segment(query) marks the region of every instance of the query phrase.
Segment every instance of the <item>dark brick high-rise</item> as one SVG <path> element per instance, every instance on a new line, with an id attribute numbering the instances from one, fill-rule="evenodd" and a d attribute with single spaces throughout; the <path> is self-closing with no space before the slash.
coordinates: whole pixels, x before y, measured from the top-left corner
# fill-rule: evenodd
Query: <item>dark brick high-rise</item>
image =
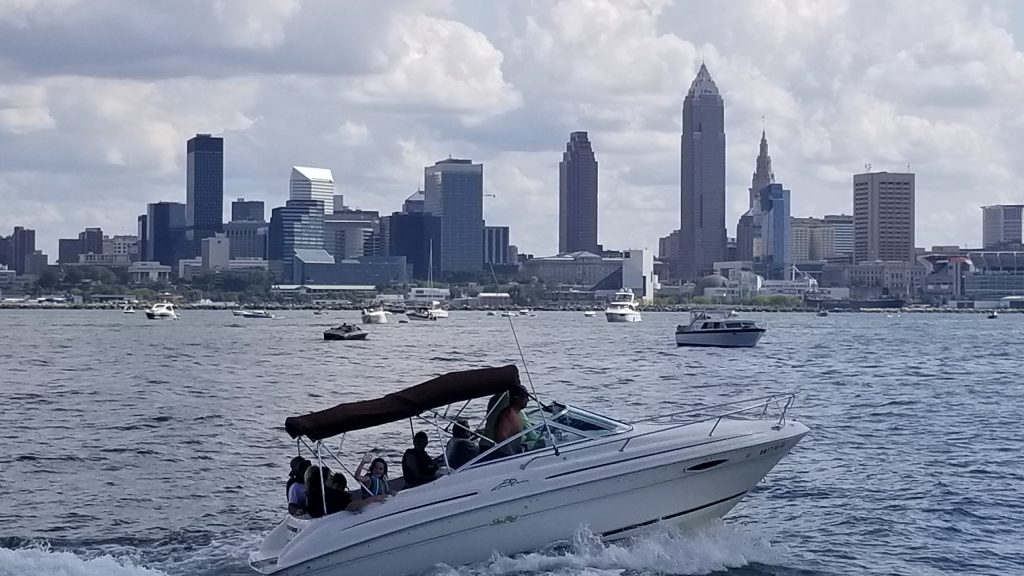
<path id="1" fill-rule="evenodd" d="M 680 236 L 676 266 L 677 276 L 685 280 L 694 280 L 713 271 L 713 262 L 725 260 L 726 252 L 726 146 L 724 128 L 724 102 L 706 67 L 703 63 L 684 100 L 681 143 L 681 213 Z"/>
<path id="2" fill-rule="evenodd" d="M 202 240 L 223 231 L 224 192 L 223 187 L 223 138 L 212 136 L 208 134 L 199 134 L 187 141 L 187 190 L 186 213 L 186 235 L 192 256 L 199 255 Z"/>
<path id="3" fill-rule="evenodd" d="M 559 165 L 560 184 L 559 191 L 559 253 L 583 251 L 598 253 L 598 164 L 586 131 L 571 132 L 562 160 Z"/>

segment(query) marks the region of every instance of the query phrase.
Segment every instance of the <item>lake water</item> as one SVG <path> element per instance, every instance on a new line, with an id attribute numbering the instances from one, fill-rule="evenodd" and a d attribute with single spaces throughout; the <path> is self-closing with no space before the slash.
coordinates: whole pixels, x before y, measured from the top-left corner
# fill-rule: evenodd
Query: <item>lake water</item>
<path id="1" fill-rule="evenodd" d="M 723 569 L 729 575 L 1024 574 L 1024 345 L 1024 314 L 988 320 L 982 315 L 782 314 L 752 315 L 770 329 L 759 347 L 751 350 L 678 349 L 672 334 L 682 315 L 648 312 L 640 325 L 612 324 L 577 313 L 543 313 L 513 321 L 538 393 L 623 418 L 788 390 L 801 392 L 791 415 L 813 430 L 724 521 L 690 534 L 658 527 L 632 542 L 609 546 L 594 541 L 582 527 L 573 543 L 515 558 L 501 558 L 457 570 L 435 568 L 433 574 L 597 576 L 706 573 Z M 184 311 L 181 320 L 156 322 L 114 311 L 0 311 L 0 575 L 250 575 L 245 558 L 282 515 L 287 464 L 296 447 L 282 429 L 286 416 L 386 393 L 453 370 L 520 361 L 507 319 L 456 311 L 446 321 L 372 326 L 370 339 L 361 343 L 323 342 L 321 332 L 332 323 L 358 320 L 356 311 L 318 317 L 307 311 L 282 312 L 276 320 L 244 320 L 225 312 Z M 348 437 L 344 453 L 354 464 L 365 449 L 377 448 L 396 464 L 409 439 L 408 423 Z"/>

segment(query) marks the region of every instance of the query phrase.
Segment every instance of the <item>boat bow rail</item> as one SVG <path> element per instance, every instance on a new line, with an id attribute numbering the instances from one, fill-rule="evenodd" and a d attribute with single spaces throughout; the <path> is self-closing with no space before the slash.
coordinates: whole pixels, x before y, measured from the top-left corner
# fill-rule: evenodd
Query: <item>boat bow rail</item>
<path id="1" fill-rule="evenodd" d="M 632 422 L 631 424 L 668 424 L 663 427 L 622 438 L 610 437 L 605 443 L 623 442 L 618 452 L 623 452 L 634 439 L 641 438 L 671 430 L 705 422 L 715 422 L 708 433 L 709 437 L 713 436 L 722 420 L 728 418 L 736 418 L 744 414 L 750 414 L 754 418 L 746 418 L 769 421 L 776 420 L 772 427 L 776 431 L 786 424 L 786 414 L 795 401 L 797 392 L 777 393 L 765 396 L 671 412 Z M 547 453 L 536 455 L 519 466 L 523 471 L 535 461 L 551 455 Z M 573 448 L 567 448 L 563 452 L 569 452 Z"/>

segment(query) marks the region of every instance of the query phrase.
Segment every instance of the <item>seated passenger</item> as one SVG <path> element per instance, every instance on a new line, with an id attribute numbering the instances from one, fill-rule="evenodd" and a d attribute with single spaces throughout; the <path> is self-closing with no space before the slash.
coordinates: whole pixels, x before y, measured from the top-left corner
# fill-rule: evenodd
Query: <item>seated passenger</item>
<path id="1" fill-rule="evenodd" d="M 306 481 L 308 488 L 308 512 L 311 517 L 316 518 L 342 511 L 355 512 L 373 503 L 382 502 L 386 499 L 386 495 L 370 497 L 354 501 L 351 495 L 347 490 L 347 480 L 341 473 L 331 473 L 330 469 L 326 467 L 319 469 L 315 466 L 311 466 L 306 476 Z M 323 492 L 321 494 L 321 480 Z"/>
<path id="2" fill-rule="evenodd" d="M 406 489 L 434 481 L 438 468 L 426 451 L 426 447 L 428 443 L 428 435 L 421 430 L 414 435 L 414 447 L 405 451 L 402 461 L 403 475 Z"/>
<path id="3" fill-rule="evenodd" d="M 447 444 L 446 449 L 446 456 L 449 467 L 454 470 L 459 468 L 474 458 L 479 454 L 479 449 L 476 443 L 470 439 L 470 431 L 468 421 L 464 419 L 458 419 L 452 428 L 452 437 Z"/>
<path id="4" fill-rule="evenodd" d="M 524 388 L 518 386 L 509 390 L 509 405 L 500 413 L 497 422 L 494 441 L 497 445 L 511 438 L 516 438 L 499 451 L 503 455 L 510 455 L 520 453 L 523 449 L 522 438 L 518 437 L 524 429 L 522 410 L 528 405 L 529 396 Z"/>
<path id="5" fill-rule="evenodd" d="M 373 458 L 371 453 L 366 453 L 356 470 L 354 476 L 357 481 L 365 488 L 365 492 L 370 496 L 386 495 L 391 493 L 387 478 L 388 467 L 386 461 L 381 458 Z M 367 463 L 369 463 L 368 473 L 364 475 L 362 472 Z"/>
<path id="6" fill-rule="evenodd" d="M 286 493 L 289 513 L 295 516 L 301 516 L 306 514 L 306 493 L 304 481 L 304 476 L 306 471 L 311 465 L 310 461 L 297 455 L 290 463 L 290 471 L 288 480 L 286 484 Z"/>

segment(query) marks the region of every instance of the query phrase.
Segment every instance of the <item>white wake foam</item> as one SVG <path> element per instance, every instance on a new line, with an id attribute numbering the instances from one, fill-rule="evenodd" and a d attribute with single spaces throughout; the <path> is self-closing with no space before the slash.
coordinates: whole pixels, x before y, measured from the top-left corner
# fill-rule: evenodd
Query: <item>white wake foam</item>
<path id="1" fill-rule="evenodd" d="M 16 549 L 0 548 L 0 576 L 164 576 L 164 573 L 135 565 L 131 558 L 105 555 L 89 558 L 84 558 L 69 552 L 53 551 L 43 544 L 30 547 Z"/>
<path id="2" fill-rule="evenodd" d="M 550 550 L 511 557 L 497 555 L 488 562 L 459 568 L 439 566 L 431 576 L 506 576 L 523 573 L 557 576 L 621 576 L 623 572 L 632 572 L 683 575 L 703 574 L 744 566 L 750 563 L 778 564 L 785 551 L 773 546 L 765 539 L 738 527 L 715 522 L 695 531 L 682 531 L 674 527 L 661 526 L 653 528 L 629 540 L 607 544 L 585 529 L 579 529 L 570 545 Z"/>

